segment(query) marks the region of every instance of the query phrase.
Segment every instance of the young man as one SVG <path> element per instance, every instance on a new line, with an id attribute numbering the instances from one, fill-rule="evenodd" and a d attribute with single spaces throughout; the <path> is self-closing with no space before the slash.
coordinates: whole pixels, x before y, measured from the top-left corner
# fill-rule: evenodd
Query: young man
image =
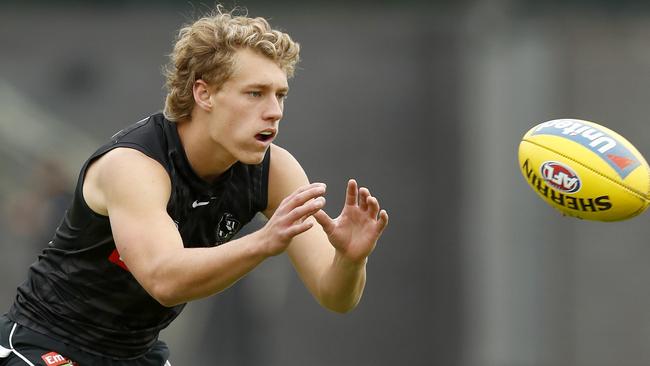
<path id="1" fill-rule="evenodd" d="M 325 308 L 345 313 L 356 306 L 364 289 L 366 261 L 389 219 L 367 188 L 358 188 L 355 180 L 348 181 L 346 202 L 340 216 L 333 220 L 323 211 L 325 186 L 319 183 L 309 183 L 305 172 L 289 152 L 273 144 L 283 112 L 288 83 L 298 59 L 299 47 L 287 34 L 271 29 L 265 19 L 231 15 L 220 10 L 181 29 L 166 76 L 169 91 L 164 114 L 155 114 L 121 131 L 89 158 L 82 168 L 72 203 L 53 240 L 30 270 L 28 280 L 19 287 L 15 303 L 0 322 L 0 365 L 169 365 L 167 347 L 157 336 L 180 312 L 186 302 L 222 292 L 267 258 L 286 252 L 309 291 Z M 269 219 L 262 229 L 231 242 L 231 237 L 259 211 Z"/>

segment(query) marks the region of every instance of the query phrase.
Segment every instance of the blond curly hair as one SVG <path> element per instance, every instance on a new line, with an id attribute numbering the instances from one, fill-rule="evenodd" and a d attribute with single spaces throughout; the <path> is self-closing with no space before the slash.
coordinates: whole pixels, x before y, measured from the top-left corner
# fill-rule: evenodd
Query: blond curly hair
<path id="1" fill-rule="evenodd" d="M 293 76 L 299 57 L 300 46 L 288 34 L 271 28 L 267 20 L 260 17 L 252 18 L 245 15 L 234 15 L 239 9 L 227 12 L 219 5 L 211 15 L 203 17 L 180 29 L 173 51 L 170 55 L 170 63 L 163 70 L 166 80 L 167 93 L 164 111 L 165 117 L 172 121 L 181 121 L 190 119 L 195 102 L 193 96 L 193 83 L 200 79 L 213 86 L 220 87 L 233 73 L 236 52 L 241 49 L 248 48 L 255 50 L 276 62 L 289 78 Z"/>

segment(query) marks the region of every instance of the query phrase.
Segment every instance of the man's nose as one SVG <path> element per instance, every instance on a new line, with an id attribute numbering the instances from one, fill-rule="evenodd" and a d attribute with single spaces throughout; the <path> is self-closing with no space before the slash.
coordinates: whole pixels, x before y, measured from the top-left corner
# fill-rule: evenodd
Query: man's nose
<path id="1" fill-rule="evenodd" d="M 280 120 L 283 115 L 283 104 L 281 100 L 274 96 L 268 99 L 270 100 L 266 103 L 263 118 L 273 120 Z"/>

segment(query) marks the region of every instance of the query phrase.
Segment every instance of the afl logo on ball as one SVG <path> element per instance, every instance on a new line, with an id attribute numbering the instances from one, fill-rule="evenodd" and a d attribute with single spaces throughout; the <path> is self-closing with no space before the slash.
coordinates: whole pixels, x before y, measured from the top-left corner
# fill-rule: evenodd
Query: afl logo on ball
<path id="1" fill-rule="evenodd" d="M 579 191 L 581 187 L 581 181 L 577 174 L 568 166 L 559 162 L 551 161 L 547 161 L 542 164 L 540 171 L 542 177 L 548 185 L 564 193 L 574 193 Z"/>

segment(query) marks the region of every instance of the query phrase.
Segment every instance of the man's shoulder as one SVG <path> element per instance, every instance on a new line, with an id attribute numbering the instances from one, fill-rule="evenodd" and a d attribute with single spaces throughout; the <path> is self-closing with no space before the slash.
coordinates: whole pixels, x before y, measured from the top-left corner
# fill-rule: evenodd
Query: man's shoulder
<path id="1" fill-rule="evenodd" d="M 162 196 L 168 195 L 170 183 L 166 170 L 155 160 L 138 150 L 126 147 L 119 147 L 109 151 L 94 162 L 87 172 L 83 190 L 83 194 L 87 204 L 94 212 L 108 216 L 108 200 L 123 197 L 130 199 L 139 197 L 146 191 L 160 190 Z"/>
<path id="2" fill-rule="evenodd" d="M 170 148 L 175 148 L 173 138 L 167 135 L 171 134 L 170 122 L 164 118 L 160 112 L 149 116 L 123 128 L 116 133 L 103 145 L 94 152 L 89 159 L 89 162 L 94 162 L 99 159 L 104 160 L 106 155 L 114 156 L 114 158 L 120 160 L 122 155 L 126 155 L 153 159 L 165 167 L 169 165 L 168 160 L 168 152 Z"/>
<path id="3" fill-rule="evenodd" d="M 280 168 L 289 168 L 297 166 L 300 166 L 300 164 L 296 158 L 286 149 L 280 146 L 275 144 L 271 144 L 270 148 L 271 160 L 271 167 Z"/>
<path id="4" fill-rule="evenodd" d="M 171 123 L 160 113 L 156 113 L 141 119 L 135 123 L 131 123 L 114 134 L 110 139 L 110 143 L 114 144 L 122 142 L 130 142 L 134 140 L 139 141 L 137 140 L 149 139 L 162 136 L 161 134 L 157 134 L 154 132 L 158 131 L 162 132 L 166 123 Z M 145 140 L 140 142 L 146 142 Z"/>
<path id="5" fill-rule="evenodd" d="M 106 174 L 108 178 L 114 177 L 120 174 L 133 177 L 148 176 L 153 174 L 167 177 L 167 173 L 163 166 L 155 159 L 138 149 L 127 147 L 119 146 L 107 152 L 98 160 L 102 160 L 96 164 Z"/>

